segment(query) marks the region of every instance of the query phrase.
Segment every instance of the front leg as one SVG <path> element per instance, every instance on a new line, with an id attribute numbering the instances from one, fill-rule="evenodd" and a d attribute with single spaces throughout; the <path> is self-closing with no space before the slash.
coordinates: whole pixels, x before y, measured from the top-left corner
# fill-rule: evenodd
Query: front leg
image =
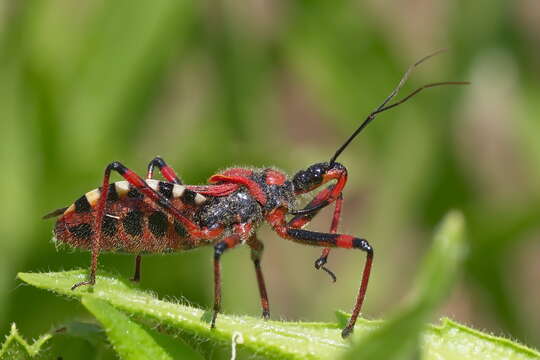
<path id="1" fill-rule="evenodd" d="M 335 206 L 331 224 L 330 233 L 334 234 L 338 232 L 337 231 L 340 219 L 343 200 L 342 194 L 340 194 L 335 203 Z M 324 248 L 320 257 L 316 260 L 314 265 L 316 269 L 322 269 L 329 274 L 334 282 L 337 280 L 335 274 L 325 266 L 331 249 L 327 247 Z"/>
<path id="2" fill-rule="evenodd" d="M 364 239 L 342 234 L 324 233 L 304 230 L 290 227 L 286 222 L 285 217 L 287 213 L 287 208 L 278 208 L 267 215 L 267 220 L 280 237 L 299 243 L 315 246 L 321 246 L 327 248 L 331 248 L 336 247 L 350 249 L 358 249 L 366 252 L 366 260 L 363 271 L 361 283 L 351 317 L 347 325 L 342 332 L 342 338 L 349 336 L 353 329 L 362 307 L 369 280 L 374 254 L 373 249 L 368 242 Z"/>
<path id="3" fill-rule="evenodd" d="M 314 199 L 303 209 L 289 212 L 296 216 L 289 222 L 288 226 L 296 228 L 301 228 L 311 221 L 311 220 L 320 210 L 335 201 L 336 205 L 334 212 L 330 233 L 336 233 L 340 217 L 342 201 L 342 193 L 347 181 L 347 170 L 343 165 L 333 162 L 327 163 L 321 163 L 310 166 L 307 170 L 296 173 L 292 181 L 295 191 L 295 195 L 301 195 L 313 191 L 329 181 L 335 181 L 335 183 L 318 193 Z M 317 269 L 321 268 L 329 274 L 335 283 L 336 277 L 330 270 L 325 267 L 330 250 L 329 248 L 325 248 L 320 257 L 316 260 L 315 265 Z"/>
<path id="4" fill-rule="evenodd" d="M 294 228 L 302 228 L 308 224 L 319 212 L 323 208 L 318 208 L 322 204 L 329 205 L 333 200 L 332 194 L 335 190 L 335 186 L 332 185 L 320 192 L 301 212 L 306 209 L 316 209 L 318 210 L 295 216 L 287 225 Z M 330 233 L 337 233 L 337 231 L 340 219 L 343 200 L 342 192 L 340 193 L 335 201 L 335 206 L 330 229 Z M 326 247 L 322 252 L 321 256 L 316 260 L 314 265 L 316 269 L 322 269 L 331 277 L 333 282 L 337 281 L 335 274 L 325 266 L 331 249 Z"/>

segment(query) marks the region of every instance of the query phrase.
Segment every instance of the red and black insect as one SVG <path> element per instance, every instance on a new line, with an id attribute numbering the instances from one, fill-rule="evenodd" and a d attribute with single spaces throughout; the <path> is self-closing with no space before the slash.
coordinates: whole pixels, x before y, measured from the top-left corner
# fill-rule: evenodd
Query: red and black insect
<path id="1" fill-rule="evenodd" d="M 55 240 L 79 248 L 90 250 L 92 254 L 89 280 L 72 285 L 72 290 L 84 285 L 94 285 L 99 253 L 103 251 L 121 251 L 136 254 L 134 281 L 140 281 L 141 254 L 173 252 L 210 245 L 214 246 L 214 310 L 211 325 L 212 329 L 221 307 L 221 275 L 220 258 L 225 251 L 241 244 L 249 245 L 256 273 L 264 319 L 269 318 L 269 304 L 261 264 L 263 245 L 255 233 L 261 222 L 267 221 L 279 236 L 285 239 L 304 244 L 323 247 L 322 255 L 315 261 L 315 267 L 327 271 L 335 282 L 335 276 L 325 265 L 331 248 L 359 249 L 367 254 L 359 290 L 350 320 L 341 333 L 344 338 L 351 333 L 361 309 L 368 284 L 374 252 L 366 239 L 337 233 L 343 198 L 342 193 L 347 180 L 347 168 L 335 161 L 353 139 L 380 113 L 401 104 L 425 88 L 463 82 L 444 82 L 425 85 L 399 101 L 391 103 L 413 68 L 435 54 L 431 54 L 410 67 L 398 85 L 380 106 L 376 108 L 327 162 L 318 163 L 298 172 L 291 178 L 275 168 L 230 168 L 210 177 L 207 185 L 184 185 L 171 167 L 158 156 L 150 162 L 145 180 L 119 162 L 113 162 L 106 167 L 101 187 L 86 193 L 68 207 L 49 213 L 45 218 L 59 216 L 54 229 Z M 335 207 L 329 233 L 303 230 L 321 209 L 333 203 Z M 321 190 L 307 206 L 299 209 L 296 202 L 299 195 L 309 193 L 331 182 L 328 186 Z M 126 180 L 112 183 L 109 180 L 112 170 L 121 175 Z M 156 165 L 166 181 L 152 179 Z"/>

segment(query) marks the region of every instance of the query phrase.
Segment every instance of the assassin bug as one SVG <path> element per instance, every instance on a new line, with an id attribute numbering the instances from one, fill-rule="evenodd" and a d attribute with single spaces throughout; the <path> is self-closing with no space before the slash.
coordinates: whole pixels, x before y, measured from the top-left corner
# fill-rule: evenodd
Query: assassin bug
<path id="1" fill-rule="evenodd" d="M 367 254 L 360 286 L 350 320 L 341 333 L 344 338 L 351 333 L 361 309 L 368 284 L 374 253 L 370 244 L 363 238 L 337 233 L 343 198 L 342 193 L 347 180 L 347 168 L 335 161 L 353 139 L 380 113 L 400 105 L 424 89 L 441 85 L 466 84 L 465 82 L 443 82 L 424 85 L 397 102 L 390 104 L 414 68 L 437 52 L 422 59 L 408 69 L 395 89 L 362 123 L 327 162 L 317 163 L 296 173 L 292 178 L 274 168 L 230 168 L 210 177 L 208 185 L 184 185 L 173 169 L 158 156 L 149 163 L 145 180 L 118 162 L 112 162 L 106 168 L 101 187 L 86 193 L 68 207 L 54 211 L 43 218 L 58 217 L 54 230 L 55 240 L 92 252 L 89 280 L 72 285 L 72 290 L 84 285 L 95 285 L 98 254 L 102 251 L 121 251 L 136 254 L 134 281 L 140 281 L 141 254 L 179 251 L 210 245 L 214 245 L 214 303 L 211 327 L 215 327 L 216 318 L 221 308 L 221 273 L 220 258 L 225 251 L 241 244 L 247 244 L 251 249 L 251 257 L 254 264 L 264 318 L 269 318 L 269 304 L 261 264 L 263 246 L 255 231 L 262 222 L 267 221 L 279 236 L 285 239 L 308 245 L 324 247 L 321 256 L 315 261 L 315 267 L 326 271 L 335 282 L 335 275 L 325 267 L 331 248 L 359 249 Z M 332 224 L 328 233 L 303 230 L 321 209 L 335 202 Z M 296 208 L 296 200 L 300 195 L 312 192 L 330 181 L 334 182 L 322 190 L 303 208 Z M 108 180 L 112 171 L 119 173 L 125 180 L 112 183 Z M 152 179 L 157 166 L 166 181 Z"/>

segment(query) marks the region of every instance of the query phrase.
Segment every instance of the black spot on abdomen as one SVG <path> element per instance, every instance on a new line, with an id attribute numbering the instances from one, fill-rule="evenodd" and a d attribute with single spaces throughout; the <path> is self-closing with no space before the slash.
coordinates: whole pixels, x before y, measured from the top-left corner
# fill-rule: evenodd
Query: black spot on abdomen
<path id="1" fill-rule="evenodd" d="M 115 183 L 111 183 L 113 184 L 109 184 L 107 199 L 107 201 L 113 202 L 119 200 L 119 197 L 117 192 Z"/>
<path id="2" fill-rule="evenodd" d="M 167 233 L 168 225 L 168 218 L 163 212 L 159 211 L 154 211 L 148 218 L 148 227 L 154 236 L 159 237 L 163 237 Z"/>
<path id="3" fill-rule="evenodd" d="M 107 236 L 115 236 L 117 232 L 117 229 L 118 219 L 105 215 L 103 219 L 102 226 L 102 233 Z"/>
<path id="4" fill-rule="evenodd" d="M 75 226 L 69 227 L 68 229 L 71 234 L 75 237 L 81 239 L 87 239 L 91 237 L 93 233 L 92 228 L 92 226 L 88 223 L 82 223 Z"/>
<path id="5" fill-rule="evenodd" d="M 165 198 L 170 199 L 172 196 L 173 184 L 171 183 L 159 181 L 158 186 L 159 193 L 161 193 Z"/>
<path id="6" fill-rule="evenodd" d="M 128 197 L 131 198 L 137 199 L 141 199 L 145 196 L 134 187 L 130 184 L 130 189 L 127 194 Z"/>
<path id="7" fill-rule="evenodd" d="M 143 229 L 143 223 L 142 225 L 143 217 L 143 213 L 138 210 L 133 210 L 128 213 L 123 219 L 123 227 L 127 234 L 135 236 L 139 236 L 142 235 Z"/>
<path id="8" fill-rule="evenodd" d="M 181 198 L 184 203 L 188 205 L 195 205 L 195 198 L 197 194 L 197 193 L 189 189 L 185 189 L 185 190 Z"/>
<path id="9" fill-rule="evenodd" d="M 186 238 L 188 234 L 188 233 L 182 224 L 176 221 L 174 223 L 174 229 L 177 234 L 182 238 Z"/>
<path id="10" fill-rule="evenodd" d="M 74 204 L 75 206 L 75 211 L 78 213 L 90 212 L 92 208 L 86 197 L 86 195 L 84 195 L 77 199 Z"/>

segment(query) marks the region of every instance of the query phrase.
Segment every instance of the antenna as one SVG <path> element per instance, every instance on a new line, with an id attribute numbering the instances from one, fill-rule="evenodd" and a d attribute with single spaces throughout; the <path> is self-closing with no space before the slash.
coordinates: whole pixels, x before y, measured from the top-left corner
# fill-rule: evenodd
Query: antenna
<path id="1" fill-rule="evenodd" d="M 423 90 L 429 88 L 445 85 L 467 85 L 471 82 L 459 81 L 454 81 L 440 82 L 427 84 L 417 89 L 402 99 L 388 105 L 388 104 L 398 93 L 407 80 L 412 70 L 428 59 L 446 51 L 446 49 L 442 49 L 424 57 L 409 67 L 402 77 L 399 83 L 385 100 L 374 110 L 367 117 L 362 123 L 344 143 L 337 150 L 330 160 L 330 165 L 334 164 L 338 157 L 359 133 L 361 133 L 366 126 L 376 118 L 378 114 L 395 107 L 405 102 L 416 95 Z"/>

